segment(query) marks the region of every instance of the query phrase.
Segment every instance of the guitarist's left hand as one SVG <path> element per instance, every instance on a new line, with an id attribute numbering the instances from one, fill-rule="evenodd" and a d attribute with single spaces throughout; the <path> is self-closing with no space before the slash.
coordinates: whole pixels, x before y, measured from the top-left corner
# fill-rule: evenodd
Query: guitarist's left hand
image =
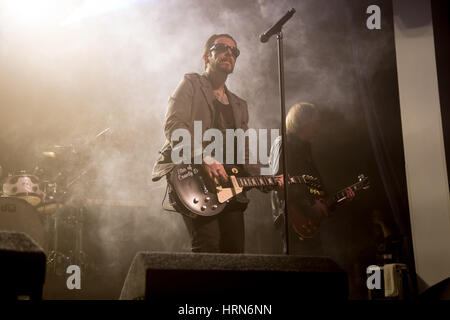
<path id="1" fill-rule="evenodd" d="M 347 201 L 349 202 L 352 201 L 355 196 L 355 192 L 350 188 L 347 188 L 346 191 L 346 196 L 345 194 L 346 200 Z"/>

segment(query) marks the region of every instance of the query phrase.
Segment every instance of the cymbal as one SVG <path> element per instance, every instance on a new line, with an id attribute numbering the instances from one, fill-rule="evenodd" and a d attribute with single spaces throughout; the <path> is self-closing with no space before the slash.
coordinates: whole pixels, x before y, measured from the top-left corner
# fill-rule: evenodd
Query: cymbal
<path id="1" fill-rule="evenodd" d="M 51 203 L 47 204 L 44 204 L 40 206 L 37 207 L 36 210 L 38 213 L 47 214 L 51 214 L 55 212 L 58 208 L 62 208 L 63 206 L 62 204 L 58 203 Z"/>
<path id="2" fill-rule="evenodd" d="M 49 158 L 56 158 L 56 154 L 55 152 L 51 152 L 45 151 L 47 152 L 42 152 L 43 155 Z"/>

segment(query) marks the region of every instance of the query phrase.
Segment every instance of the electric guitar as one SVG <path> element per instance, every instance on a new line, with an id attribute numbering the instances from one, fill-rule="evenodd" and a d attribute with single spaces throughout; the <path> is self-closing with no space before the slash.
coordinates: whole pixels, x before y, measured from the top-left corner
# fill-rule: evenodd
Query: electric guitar
<path id="1" fill-rule="evenodd" d="M 312 238 L 319 232 L 321 223 L 326 217 L 320 217 L 308 215 L 302 211 L 292 203 L 288 207 L 288 214 L 293 228 L 297 234 L 301 239 Z M 358 176 L 358 182 L 357 182 L 346 188 L 339 191 L 332 196 L 325 198 L 323 196 L 323 191 L 315 189 L 310 189 L 310 192 L 318 199 L 326 204 L 330 208 L 340 204 L 346 199 L 346 189 L 351 188 L 355 193 L 361 190 L 365 190 L 370 188 L 370 183 L 367 177 L 362 174 Z"/>
<path id="2" fill-rule="evenodd" d="M 171 191 L 170 195 L 171 203 L 177 211 L 192 216 L 198 215 L 203 216 L 213 216 L 219 214 L 225 208 L 232 198 L 241 193 L 247 188 L 256 187 L 277 186 L 278 184 L 274 176 L 241 176 L 239 167 L 228 165 L 223 165 L 229 176 L 229 184 L 223 185 L 210 179 L 204 170 L 202 165 L 181 164 L 174 167 L 168 178 Z M 307 175 L 288 177 L 288 184 L 303 184 L 309 187 L 311 191 L 317 192 L 321 187 L 318 179 Z"/>

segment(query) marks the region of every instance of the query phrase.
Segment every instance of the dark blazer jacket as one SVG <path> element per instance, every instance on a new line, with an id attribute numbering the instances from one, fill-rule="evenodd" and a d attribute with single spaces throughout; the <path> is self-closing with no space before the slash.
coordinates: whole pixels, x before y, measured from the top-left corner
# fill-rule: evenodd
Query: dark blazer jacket
<path id="1" fill-rule="evenodd" d="M 202 136 L 205 131 L 214 125 L 215 113 L 213 102 L 215 98 L 213 92 L 212 85 L 205 75 L 200 75 L 196 73 L 187 73 L 184 77 L 173 94 L 170 98 L 164 126 L 164 132 L 167 140 L 160 151 L 160 155 L 153 167 L 152 180 L 157 181 L 172 170 L 175 165 L 171 161 L 170 157 L 172 149 L 178 142 L 171 141 L 172 132 L 177 129 L 182 128 L 187 129 L 193 137 L 194 129 L 194 121 L 202 121 Z M 249 117 L 247 104 L 248 103 L 231 92 L 225 87 L 226 92 L 233 111 L 236 128 L 242 128 L 245 132 L 248 128 Z M 248 163 L 248 143 L 246 143 L 246 163 Z M 193 150 L 193 154 L 199 150 Z"/>

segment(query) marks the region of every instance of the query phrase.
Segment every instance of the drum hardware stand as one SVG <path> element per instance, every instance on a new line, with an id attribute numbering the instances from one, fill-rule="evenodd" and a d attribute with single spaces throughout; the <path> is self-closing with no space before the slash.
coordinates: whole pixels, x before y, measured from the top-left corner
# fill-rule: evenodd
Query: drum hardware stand
<path id="1" fill-rule="evenodd" d="M 61 217 L 57 210 L 52 218 L 52 225 L 51 227 L 53 235 L 52 244 L 52 250 L 49 250 L 49 255 L 47 261 L 50 270 L 52 270 L 54 274 L 62 276 L 61 275 L 65 274 L 65 270 L 59 270 L 63 267 L 66 267 L 70 265 L 77 265 L 85 272 L 87 266 L 86 259 L 86 255 L 83 249 L 83 230 L 84 218 L 86 211 L 86 207 L 83 205 L 75 204 L 75 208 L 76 212 L 72 212 L 66 217 Z M 91 168 L 88 167 L 66 184 L 62 191 L 59 187 L 60 192 L 59 203 L 65 204 L 68 196 L 70 193 L 70 188 L 90 171 Z M 72 245 L 70 250 L 64 253 L 60 251 L 61 240 L 58 236 L 58 232 L 65 226 L 69 226 L 72 232 L 70 239 Z M 58 172 L 58 176 L 62 175 Z"/>
<path id="2" fill-rule="evenodd" d="M 75 251 L 73 254 L 73 263 L 81 267 L 79 268 L 85 269 L 86 263 L 85 254 L 83 250 L 83 232 L 84 218 L 86 211 L 86 207 L 82 207 L 77 210 L 78 211 L 74 221 L 75 229 L 74 241 L 75 243 Z"/>
<path id="3" fill-rule="evenodd" d="M 83 250 L 83 229 L 84 215 L 86 210 L 83 206 L 82 208 L 77 208 L 75 213 L 70 213 L 69 217 L 59 217 L 57 211 L 50 219 L 51 224 L 50 228 L 52 232 L 47 233 L 52 235 L 51 246 L 48 250 L 47 264 L 49 269 L 53 274 L 61 276 L 65 274 L 64 268 L 66 268 L 70 265 L 77 265 L 85 272 L 87 266 L 85 253 Z M 64 224 L 69 226 L 74 231 L 70 239 L 71 243 L 73 243 L 73 249 L 69 250 L 66 252 L 61 252 L 60 244 L 60 240 L 58 236 L 58 232 Z"/>
<path id="4" fill-rule="evenodd" d="M 74 208 L 75 212 L 71 212 L 67 217 L 61 216 L 60 208 L 55 212 L 51 218 L 52 220 L 51 232 L 48 234 L 53 234 L 52 247 L 49 251 L 47 262 L 51 271 L 55 274 L 60 276 L 65 274 L 65 270 L 61 270 L 61 267 L 66 268 L 70 265 L 78 265 L 85 273 L 87 264 L 85 252 L 83 250 L 83 232 L 84 216 L 86 212 L 86 208 L 83 206 L 77 206 Z M 60 248 L 61 240 L 58 236 L 59 231 L 68 225 L 72 232 L 70 237 L 71 249 L 63 253 Z M 89 169 L 86 169 L 68 183 L 63 190 L 59 189 L 60 195 L 58 203 L 62 203 L 64 209 L 64 203 L 66 202 L 70 187 L 72 186 L 84 176 L 88 173 Z M 61 172 L 57 175 L 60 176 Z"/>
<path id="5" fill-rule="evenodd" d="M 49 200 L 55 201 L 57 205 L 57 210 L 49 217 L 47 216 L 46 226 L 48 227 L 47 234 L 53 237 L 47 241 L 47 249 L 48 253 L 47 262 L 48 268 L 53 274 L 61 276 L 66 274 L 66 270 L 61 270 L 61 267 L 66 268 L 70 265 L 78 265 L 85 273 L 87 268 L 86 255 L 83 249 L 83 230 L 84 218 L 87 210 L 85 206 L 75 204 L 74 209 L 77 212 L 71 212 L 67 217 L 61 216 L 59 205 L 65 208 L 66 201 L 71 187 L 89 172 L 93 166 L 88 166 L 64 186 L 62 191 L 56 182 L 62 175 L 61 171 L 52 179 L 55 183 L 51 184 L 47 184 L 47 187 L 52 188 L 52 194 Z M 70 250 L 66 250 L 66 252 L 61 252 L 66 248 L 61 248 L 62 243 L 58 234 L 64 224 L 70 228 L 72 232 L 70 239 L 72 245 Z M 87 146 L 92 146 L 110 132 L 110 127 L 97 134 L 94 139 L 87 144 Z M 73 144 L 66 146 L 54 145 L 55 149 L 71 150 L 69 152 L 76 155 L 77 152 Z M 44 155 L 52 158 L 56 156 L 55 152 L 43 152 Z M 39 171 L 39 168 L 34 169 Z M 69 207 L 67 210 L 71 210 Z"/>
<path id="6" fill-rule="evenodd" d="M 55 214 L 53 214 L 49 217 L 47 217 L 46 224 L 48 228 L 47 233 L 48 235 L 52 235 L 52 239 L 49 239 L 48 248 L 48 252 L 47 263 L 48 269 L 52 271 L 53 274 L 62 275 L 58 268 L 62 261 L 68 260 L 66 256 L 62 253 L 57 251 L 58 249 L 58 237 L 57 226 L 58 228 L 57 218 Z M 49 227 L 50 222 L 53 224 Z"/>

